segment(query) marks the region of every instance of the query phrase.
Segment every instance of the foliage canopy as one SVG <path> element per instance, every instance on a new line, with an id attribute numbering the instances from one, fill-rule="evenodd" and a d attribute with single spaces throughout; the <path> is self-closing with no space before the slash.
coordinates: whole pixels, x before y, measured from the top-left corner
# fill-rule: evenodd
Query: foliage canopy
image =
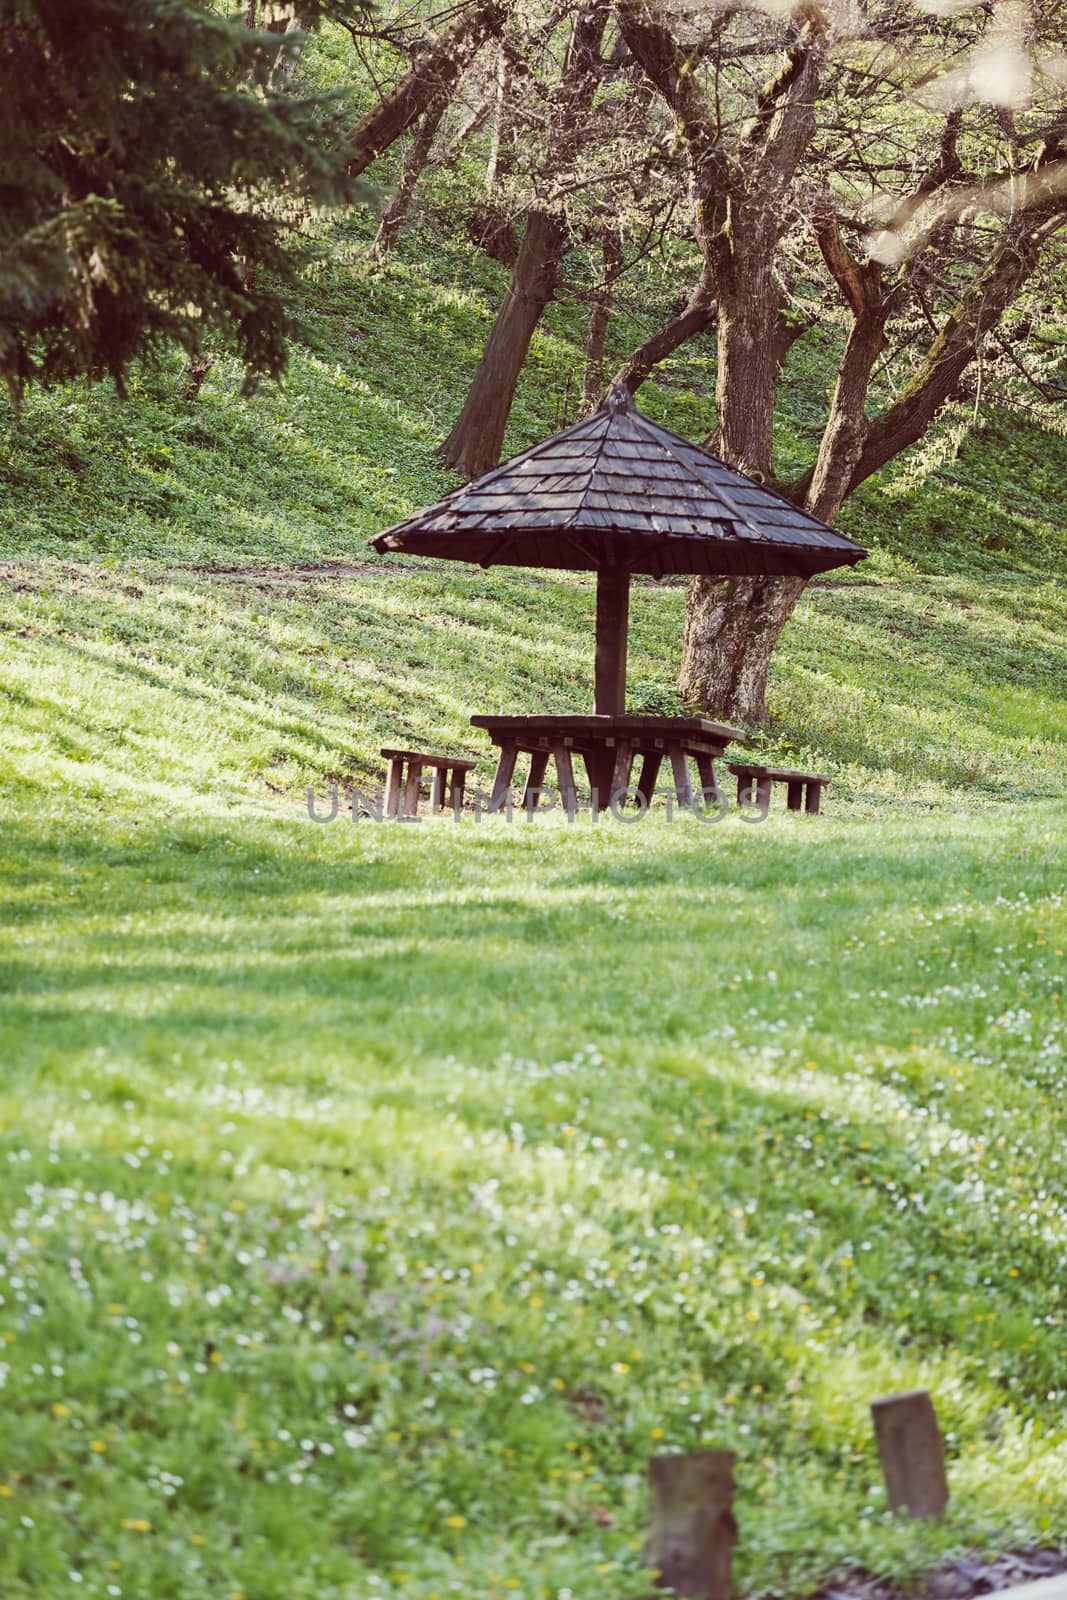
<path id="1" fill-rule="evenodd" d="M 215 13 L 196 0 L 6 0 L 0 16 L 0 371 L 13 393 L 32 381 L 108 373 L 120 384 L 129 363 L 175 340 L 194 352 L 209 330 L 231 333 L 248 373 L 278 374 L 284 366 L 292 260 L 279 196 L 313 204 L 338 203 L 356 192 L 317 133 L 325 103 L 271 91 L 268 74 L 282 40 Z"/>

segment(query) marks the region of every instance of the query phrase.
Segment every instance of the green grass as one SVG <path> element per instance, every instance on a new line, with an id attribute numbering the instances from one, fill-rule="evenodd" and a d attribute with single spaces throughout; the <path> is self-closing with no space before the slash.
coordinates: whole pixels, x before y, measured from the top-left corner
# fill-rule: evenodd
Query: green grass
<path id="1" fill-rule="evenodd" d="M 56 756 L 48 798 L 30 781 L 8 811 L 4 1128 L 4 1500 L 0 1587 L 6 1596 L 78 1592 L 257 1597 L 523 1593 L 614 1597 L 641 1592 L 642 1469 L 652 1450 L 718 1444 L 739 1452 L 739 1579 L 746 1593 L 799 1590 L 844 1562 L 907 1577 L 946 1551 L 1061 1539 L 1067 1521 L 1063 1273 L 1067 1196 L 1059 1150 L 1063 1087 L 1063 807 L 911 820 L 650 821 L 636 826 L 428 822 L 415 829 L 267 816 L 238 805 L 192 806 L 168 790 L 69 794 L 70 755 Z M 898 1523 L 885 1512 L 866 1411 L 872 1397 L 917 1383 L 933 1388 L 947 1434 L 954 1498 L 943 1527 Z"/>
<path id="2" fill-rule="evenodd" d="M 1067 447 L 1054 418 L 991 413 L 962 441 L 956 418 L 851 502 L 841 523 L 875 552 L 855 573 L 812 584 L 776 658 L 765 750 L 833 773 L 827 816 L 608 823 L 314 824 L 304 788 L 379 779 L 381 744 L 416 742 L 488 756 L 471 711 L 585 708 L 592 674 L 592 587 L 583 579 L 371 558 L 365 539 L 451 484 L 432 451 L 457 406 L 502 280 L 458 246 L 415 236 L 389 271 L 371 274 L 355 259 L 365 224 L 318 274 L 287 388 L 244 399 L 224 358 L 195 406 L 176 399 L 178 368 L 140 377 L 129 402 L 74 388 L 29 397 L 0 461 L 0 615 L 3 1120 L 0 1124 L 0 1594 L 270 1600 L 469 1595 L 621 1600 L 643 1593 L 644 1466 L 653 1450 L 725 1444 L 739 1453 L 739 1586 L 750 1595 L 801 1592 L 850 1563 L 907 1581 L 948 1552 L 1067 1541 L 1063 1160 L 1067 657 L 1062 483 Z M 933 1388 L 947 1436 L 954 1500 L 941 1527 L 886 1516 L 866 1407 L 874 1396 L 919 1383 Z M 572 415 L 580 310 L 565 300 L 537 339 L 508 437 L 515 449 Z M 632 708 L 672 710 L 684 591 L 648 582 L 634 592 L 630 684 Z M 648 411 L 695 436 L 710 422 L 711 352 L 700 341 L 641 394 Z M 783 469 L 799 468 L 812 450 L 828 345 L 795 350 L 777 428 Z M 673 290 L 651 274 L 621 309 L 615 354 L 645 332 Z"/>

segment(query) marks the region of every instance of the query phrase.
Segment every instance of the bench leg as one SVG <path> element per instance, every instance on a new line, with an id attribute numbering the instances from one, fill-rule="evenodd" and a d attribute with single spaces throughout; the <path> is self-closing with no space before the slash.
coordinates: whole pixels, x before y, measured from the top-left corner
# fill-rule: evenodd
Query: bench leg
<path id="1" fill-rule="evenodd" d="M 802 807 L 805 785 L 799 781 L 789 781 L 787 785 L 787 808 L 793 811 L 799 811 Z M 810 785 L 808 791 L 810 796 Z"/>
<path id="2" fill-rule="evenodd" d="M 808 814 L 816 814 L 820 813 L 821 794 L 823 786 L 821 783 L 808 783 L 807 789 L 805 809 Z"/>
<path id="3" fill-rule="evenodd" d="M 756 779 L 756 800 L 757 806 L 765 815 L 770 807 L 772 792 L 773 780 L 768 777 L 761 777 Z"/>
<path id="4" fill-rule="evenodd" d="M 490 797 L 489 810 L 496 811 L 503 805 L 513 776 L 517 758 L 517 746 L 513 740 L 501 745 L 501 751 Z"/>
<path id="5" fill-rule="evenodd" d="M 737 803 L 739 808 L 743 809 L 752 804 L 754 797 L 755 779 L 748 775 L 740 774 L 737 779 Z"/>
<path id="6" fill-rule="evenodd" d="M 398 758 L 390 758 L 388 765 L 387 778 L 384 805 L 384 812 L 386 816 L 395 817 L 399 814 L 400 800 L 403 781 L 403 761 Z"/>
<path id="7" fill-rule="evenodd" d="M 423 766 L 421 762 L 411 761 L 409 764 L 407 780 L 404 790 L 402 815 L 410 817 L 417 817 Z"/>
<path id="8" fill-rule="evenodd" d="M 540 798 L 534 791 L 539 790 L 543 783 L 549 759 L 549 751 L 536 751 L 531 757 L 530 768 L 523 796 L 523 806 L 529 811 L 536 809 Z"/>
<path id="9" fill-rule="evenodd" d="M 450 796 L 452 809 L 455 816 L 459 816 L 462 808 L 464 796 L 466 776 L 466 769 L 453 769 L 451 776 Z"/>

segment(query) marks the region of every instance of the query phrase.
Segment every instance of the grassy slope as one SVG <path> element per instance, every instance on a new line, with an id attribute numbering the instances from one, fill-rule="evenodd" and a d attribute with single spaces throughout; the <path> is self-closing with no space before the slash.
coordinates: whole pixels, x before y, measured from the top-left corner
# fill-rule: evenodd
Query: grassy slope
<path id="1" fill-rule="evenodd" d="M 480 265 L 415 255 L 380 278 L 337 266 L 319 282 L 287 392 L 242 401 L 224 363 L 195 407 L 174 400 L 174 374 L 144 382 L 130 405 L 70 390 L 29 401 L 3 468 L 4 876 L 10 912 L 4 964 L 3 1352 L 0 1589 L 6 1594 L 328 1596 L 637 1593 L 644 1458 L 658 1446 L 727 1442 L 739 1451 L 742 1582 L 750 1591 L 799 1587 L 849 1559 L 904 1576 L 948 1548 L 1067 1538 L 1062 1262 L 1067 1192 L 1057 1155 L 1063 1068 L 1065 638 L 1060 436 L 997 418 L 954 458 L 943 438 L 850 505 L 843 525 L 879 546 L 854 578 L 813 587 L 779 654 L 771 747 L 828 765 L 837 778 L 830 817 L 623 827 L 317 827 L 302 814 L 302 784 L 376 773 L 378 744 L 411 737 L 471 749 L 470 710 L 584 705 L 592 667 L 589 585 L 393 562 L 336 575 L 297 570 L 324 559 L 366 563 L 365 536 L 448 485 L 430 452 L 461 392 L 498 280 Z M 896 1526 L 883 1513 L 865 1408 L 875 1392 L 931 1383 L 949 1433 L 955 1500 L 943 1529 Z M 637 707 L 671 706 L 682 593 L 649 584 L 636 602 L 630 693 Z M 564 306 L 538 343 L 513 422 L 516 447 L 559 420 L 577 322 Z M 646 408 L 692 434 L 709 418 L 707 351 L 697 351 L 642 396 Z M 799 359 L 779 428 L 785 461 L 803 460 L 825 371 L 818 350 Z"/>

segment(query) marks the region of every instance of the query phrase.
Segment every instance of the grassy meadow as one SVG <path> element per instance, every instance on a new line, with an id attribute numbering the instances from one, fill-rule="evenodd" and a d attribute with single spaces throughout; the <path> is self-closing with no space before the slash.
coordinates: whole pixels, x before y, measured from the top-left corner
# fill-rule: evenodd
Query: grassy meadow
<path id="1" fill-rule="evenodd" d="M 796 1595 L 855 1565 L 909 1584 L 946 1554 L 1067 1543 L 1067 1168 L 1063 1162 L 1067 682 L 1063 436 L 1053 415 L 987 412 L 971 433 L 958 415 L 850 502 L 840 525 L 873 548 L 857 571 L 812 584 L 778 654 L 763 750 L 834 774 L 825 816 L 609 821 L 312 822 L 305 790 L 380 779 L 379 746 L 412 742 L 489 756 L 467 721 L 473 711 L 585 708 L 592 672 L 592 585 L 585 579 L 373 558 L 364 540 L 451 485 L 431 453 L 460 400 L 501 283 L 497 268 L 408 241 L 398 263 L 373 273 L 359 259 L 366 227 L 313 283 L 287 386 L 245 398 L 223 358 L 195 404 L 177 398 L 178 366 L 140 378 L 126 403 L 100 388 L 34 394 L 4 425 L 0 478 L 0 870 L 5 908 L 0 992 L 0 1595 L 202 1600 L 636 1599 L 652 1585 L 642 1561 L 646 1460 L 653 1451 L 721 1444 L 737 1451 L 740 1592 Z M 867 1407 L 877 1394 L 930 1386 L 947 1436 L 953 1499 L 941 1525 L 903 1523 L 886 1513 Z M 564 301 L 539 335 L 514 413 L 510 449 L 574 417 L 581 309 Z M 672 711 L 684 590 L 648 582 L 634 594 L 630 707 Z M 696 437 L 710 424 L 711 349 L 700 340 L 640 394 L 647 411 Z M 778 427 L 783 465 L 800 467 L 814 439 L 826 354 L 800 344 Z M 619 356 L 662 314 L 652 288 L 634 287 L 611 332 Z"/>

